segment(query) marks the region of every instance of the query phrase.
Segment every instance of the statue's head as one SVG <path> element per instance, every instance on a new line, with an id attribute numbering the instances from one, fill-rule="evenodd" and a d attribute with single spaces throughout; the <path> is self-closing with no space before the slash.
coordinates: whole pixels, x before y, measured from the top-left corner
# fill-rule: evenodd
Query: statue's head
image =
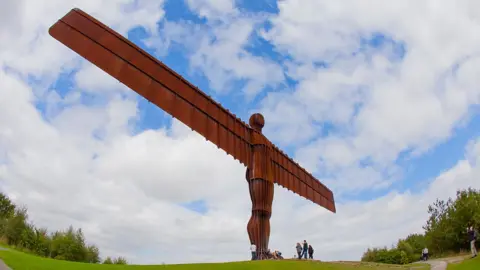
<path id="1" fill-rule="evenodd" d="M 249 120 L 249 123 L 250 127 L 259 132 L 261 132 L 263 127 L 264 127 L 265 121 L 263 115 L 259 113 L 256 113 L 252 114 Z"/>

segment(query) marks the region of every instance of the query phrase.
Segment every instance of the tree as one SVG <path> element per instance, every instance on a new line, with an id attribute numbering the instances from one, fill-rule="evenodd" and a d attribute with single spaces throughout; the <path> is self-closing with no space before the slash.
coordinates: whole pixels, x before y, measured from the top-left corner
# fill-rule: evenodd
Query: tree
<path id="1" fill-rule="evenodd" d="M 59 231 L 49 234 L 47 228 L 36 228 L 33 224 L 28 222 L 28 216 L 26 207 L 18 207 L 4 194 L 0 192 L 0 237 L 6 241 L 10 246 L 27 250 L 38 255 L 55 259 L 91 263 L 100 263 L 99 250 L 95 245 L 88 245 L 82 230 L 80 229 L 75 230 L 72 226 L 63 231 Z M 108 258 L 107 262 L 118 264 L 127 264 L 126 258 L 120 257 L 114 260 Z"/>
<path id="2" fill-rule="evenodd" d="M 51 240 L 48 234 L 48 232 L 46 228 L 35 228 L 35 245 L 32 251 L 38 255 L 45 257 L 49 257 L 51 250 L 50 248 L 51 244 Z"/>
<path id="3" fill-rule="evenodd" d="M 440 254 L 446 252 L 459 252 L 460 250 L 469 248 L 466 229 L 470 225 L 478 227 L 480 224 L 480 195 L 479 191 L 470 188 L 466 190 L 457 191 L 455 200 L 450 199 L 446 201 L 437 200 L 433 205 L 429 206 L 428 210 L 430 215 L 426 225 L 424 226 L 427 245 L 429 246 L 432 251 Z"/>
<path id="4" fill-rule="evenodd" d="M 408 244 L 409 243 L 413 250 L 413 253 L 416 254 L 421 254 L 423 249 L 426 247 L 426 243 L 425 236 L 424 234 L 409 234 L 405 240 Z"/>
<path id="5" fill-rule="evenodd" d="M 15 209 L 15 211 L 12 217 L 7 219 L 5 226 L 5 231 L 4 235 L 7 240 L 7 244 L 16 246 L 19 245 L 24 237 L 24 231 L 28 230 L 27 218 L 28 218 L 27 212 L 26 208 L 22 207 L 22 208 Z"/>
<path id="6" fill-rule="evenodd" d="M 100 263 L 99 248 L 94 245 L 89 245 L 87 248 L 87 255 L 86 262 L 91 263 Z"/>
<path id="7" fill-rule="evenodd" d="M 88 262 L 88 252 L 82 231 L 79 228 L 76 232 L 71 225 L 66 231 L 62 232 L 57 232 L 53 235 L 52 240 L 52 257 L 57 259 L 73 261 L 84 262 Z"/>
<path id="8" fill-rule="evenodd" d="M 0 192 L 0 219 L 8 219 L 14 216 L 15 212 L 15 206 L 9 198 L 4 194 Z"/>
<path id="9" fill-rule="evenodd" d="M 419 258 L 415 256 L 414 251 L 414 250 L 410 244 L 405 240 L 399 240 L 397 244 L 397 249 L 401 251 L 403 251 L 406 256 L 407 260 L 406 258 L 407 263 L 409 263 L 414 261 Z M 405 261 L 405 258 L 403 257 L 402 256 L 402 261 Z M 405 263 L 401 263 L 404 264 L 406 264 Z"/>
<path id="10" fill-rule="evenodd" d="M 115 259 L 114 258 L 113 264 L 121 265 L 125 265 L 127 264 L 127 260 L 123 257 L 119 257 Z"/>
<path id="11" fill-rule="evenodd" d="M 416 260 L 420 257 L 423 248 L 427 247 L 431 255 L 441 256 L 446 253 L 455 253 L 469 248 L 469 244 L 466 230 L 468 226 L 480 227 L 480 190 L 470 189 L 457 191 L 455 199 L 441 200 L 437 199 L 433 204 L 429 205 L 427 210 L 429 217 L 423 227 L 425 234 L 412 234 L 398 241 L 397 246 L 391 249 L 369 249 L 362 255 L 362 261 L 367 261 L 402 264 L 408 261 L 412 261 Z"/>

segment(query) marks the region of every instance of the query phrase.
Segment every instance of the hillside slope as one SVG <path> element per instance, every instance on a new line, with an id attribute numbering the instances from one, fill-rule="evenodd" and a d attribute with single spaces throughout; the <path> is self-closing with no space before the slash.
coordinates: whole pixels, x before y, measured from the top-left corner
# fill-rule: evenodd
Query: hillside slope
<path id="1" fill-rule="evenodd" d="M 476 257 L 478 258 L 471 259 L 469 258 L 461 262 L 457 262 L 449 263 L 447 270 L 479 270 L 480 268 L 480 257 Z"/>
<path id="2" fill-rule="evenodd" d="M 112 265 L 90 264 L 62 261 L 39 257 L 12 250 L 0 250 L 0 258 L 11 268 L 17 270 L 25 270 L 29 269 L 42 270 L 108 270 L 112 269 L 119 270 L 143 270 L 141 269 L 150 270 L 160 269 L 167 270 L 216 270 L 266 270 L 273 269 L 284 270 L 288 269 L 309 270 L 346 270 L 350 269 L 361 270 L 384 270 L 395 269 L 400 270 L 407 269 L 411 269 L 412 265 L 403 267 L 391 265 L 371 264 L 366 264 L 353 262 L 349 263 L 326 263 L 314 261 L 296 261 L 292 260 L 276 261 L 237 262 L 231 263 L 199 264 L 169 265 Z M 427 270 L 430 266 L 422 265 L 415 265 L 415 270 Z"/>

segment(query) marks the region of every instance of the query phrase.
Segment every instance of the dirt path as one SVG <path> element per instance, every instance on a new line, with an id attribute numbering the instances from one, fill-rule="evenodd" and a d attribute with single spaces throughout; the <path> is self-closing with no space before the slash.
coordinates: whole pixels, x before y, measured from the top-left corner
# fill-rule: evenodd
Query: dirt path
<path id="1" fill-rule="evenodd" d="M 462 255 L 460 256 L 446 258 L 429 260 L 430 261 L 424 262 L 431 265 L 431 270 L 446 270 L 447 268 L 448 263 L 458 263 L 470 257 L 467 255 Z"/>
<path id="2" fill-rule="evenodd" d="M 432 261 L 427 261 L 425 262 L 431 265 L 431 270 L 446 270 L 447 268 L 447 263 L 446 261 L 438 260 L 430 260 Z"/>
<path id="3" fill-rule="evenodd" d="M 0 270 L 13 270 L 7 266 L 3 261 L 3 260 L 0 259 Z M 0 247 L 0 250 L 9 250 L 6 248 Z"/>
<path id="4" fill-rule="evenodd" d="M 9 268 L 1 259 L 0 261 L 0 270 L 11 270 L 11 268 Z"/>

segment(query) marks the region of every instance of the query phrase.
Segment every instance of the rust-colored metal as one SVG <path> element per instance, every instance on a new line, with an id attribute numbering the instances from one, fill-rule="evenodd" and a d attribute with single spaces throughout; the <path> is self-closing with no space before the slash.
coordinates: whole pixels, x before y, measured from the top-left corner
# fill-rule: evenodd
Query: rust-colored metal
<path id="1" fill-rule="evenodd" d="M 145 98 L 185 124 L 222 149 L 247 167 L 246 177 L 249 185 L 250 196 L 252 201 L 252 214 L 247 226 L 250 241 L 256 245 L 259 257 L 263 259 L 268 248 L 270 229 L 269 221 L 271 216 L 274 193 L 274 182 L 311 201 L 335 213 L 336 209 L 332 192 L 298 164 L 271 143 L 262 133 L 265 118 L 260 114 L 254 114 L 250 117 L 248 125 L 158 60 L 116 32 L 86 13 L 78 9 L 73 9 L 49 29 L 50 35 Z"/>

